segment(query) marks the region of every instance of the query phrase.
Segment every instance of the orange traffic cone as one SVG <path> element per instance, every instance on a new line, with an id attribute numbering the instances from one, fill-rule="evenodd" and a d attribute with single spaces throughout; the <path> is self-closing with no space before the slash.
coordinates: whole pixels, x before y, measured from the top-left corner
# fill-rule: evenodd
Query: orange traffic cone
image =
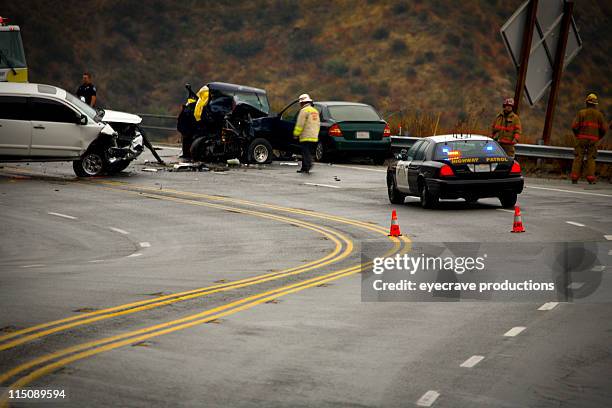
<path id="1" fill-rule="evenodd" d="M 520 233 L 525 232 L 522 221 L 522 218 L 519 206 L 515 206 L 514 219 L 513 228 L 511 232 L 514 233 Z"/>
<path id="2" fill-rule="evenodd" d="M 397 237 L 402 235 L 400 231 L 400 228 L 397 219 L 396 209 L 392 211 L 392 216 L 390 230 L 389 236 Z"/>

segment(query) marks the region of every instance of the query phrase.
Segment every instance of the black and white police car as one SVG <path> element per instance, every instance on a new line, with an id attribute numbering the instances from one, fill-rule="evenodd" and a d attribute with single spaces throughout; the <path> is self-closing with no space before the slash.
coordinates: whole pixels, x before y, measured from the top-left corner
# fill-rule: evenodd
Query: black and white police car
<path id="1" fill-rule="evenodd" d="M 476 202 L 479 198 L 498 197 L 503 208 L 511 208 L 516 204 L 517 196 L 523 191 L 524 181 L 519 163 L 514 159 L 508 156 L 496 141 L 488 137 L 480 135 L 442 135 L 423 138 L 415 142 L 408 151 L 404 150 L 389 165 L 387 171 L 388 196 L 392 204 L 403 204 L 406 196 L 420 197 L 423 208 L 433 208 L 438 204 L 440 199 L 455 199 L 462 198 L 469 202 Z"/>

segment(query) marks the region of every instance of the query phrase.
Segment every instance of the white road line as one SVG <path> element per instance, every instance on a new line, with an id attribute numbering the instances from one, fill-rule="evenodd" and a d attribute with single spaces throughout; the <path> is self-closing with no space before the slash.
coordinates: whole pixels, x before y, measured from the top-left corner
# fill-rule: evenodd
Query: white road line
<path id="1" fill-rule="evenodd" d="M 151 247 L 151 244 L 148 242 L 140 242 L 139 245 L 141 248 L 147 248 Z"/>
<path id="2" fill-rule="evenodd" d="M 574 290 L 578 290 L 586 284 L 583 282 L 572 282 L 566 287 L 569 289 Z"/>
<path id="3" fill-rule="evenodd" d="M 303 183 L 306 185 L 322 187 L 334 188 L 338 189 L 342 187 L 330 185 L 325 184 L 311 183 L 306 182 L 308 183 Z"/>
<path id="4" fill-rule="evenodd" d="M 337 167 L 353 169 L 367 171 L 377 172 L 381 172 L 386 173 L 387 171 L 388 170 L 378 169 L 368 168 L 352 166 L 344 165 L 333 165 L 333 167 Z"/>
<path id="5" fill-rule="evenodd" d="M 514 210 L 504 209 L 498 208 L 500 209 L 496 209 L 496 210 L 510 213 L 514 213 Z"/>
<path id="6" fill-rule="evenodd" d="M 612 235 L 604 235 L 604 238 L 607 240 L 612 240 Z"/>
<path id="7" fill-rule="evenodd" d="M 608 255 L 611 256 L 612 256 L 612 250 L 609 250 Z"/>
<path id="8" fill-rule="evenodd" d="M 25 265 L 20 267 L 23 268 L 32 268 L 39 267 L 43 267 L 46 265 L 40 264 L 34 264 L 32 265 Z"/>
<path id="9" fill-rule="evenodd" d="M 113 227 L 109 227 L 109 229 L 115 232 L 125 235 L 129 235 L 129 232 L 118 228 Z"/>
<path id="10" fill-rule="evenodd" d="M 440 395 L 440 393 L 436 391 L 432 390 L 429 390 L 419 398 L 420 399 L 416 401 L 416 406 L 428 407 L 432 406 L 437 399 Z"/>
<path id="11" fill-rule="evenodd" d="M 59 213 L 53 212 L 48 212 L 49 215 L 53 215 L 59 217 L 67 219 L 75 220 L 79 218 L 72 216 Z"/>
<path id="12" fill-rule="evenodd" d="M 548 302 L 539 307 L 538 310 L 545 311 L 551 310 L 557 306 L 558 304 L 558 302 Z"/>
<path id="13" fill-rule="evenodd" d="M 527 189 L 534 188 L 532 189 L 537 189 L 562 192 L 577 194 L 580 194 L 597 196 L 606 197 L 611 197 L 612 199 L 612 195 L 605 194 L 599 193 L 595 193 L 579 191 L 566 190 L 562 189 L 539 187 L 527 185 Z"/>
<path id="14" fill-rule="evenodd" d="M 598 272 L 603 272 L 606 268 L 606 266 L 602 265 L 597 265 L 592 268 L 591 271 Z"/>
<path id="15" fill-rule="evenodd" d="M 581 227 L 585 227 L 585 224 L 583 224 L 576 222 L 570 221 L 566 221 L 566 223 L 574 226 Z"/>
<path id="16" fill-rule="evenodd" d="M 478 364 L 481 361 L 485 358 L 484 356 L 476 355 L 473 356 L 469 358 L 460 365 L 460 367 L 471 368 Z"/>
<path id="17" fill-rule="evenodd" d="M 96 259 L 98 260 L 93 260 L 87 261 L 90 263 L 95 263 L 104 262 L 104 260 L 100 259 Z"/>
<path id="18" fill-rule="evenodd" d="M 515 337 L 526 329 L 526 327 L 518 326 L 516 327 L 514 327 L 505 333 L 504 336 L 509 337 Z"/>
<path id="19" fill-rule="evenodd" d="M 143 255 L 144 254 L 140 253 L 136 252 L 138 253 L 134 253 L 127 256 L 128 257 L 138 257 Z"/>

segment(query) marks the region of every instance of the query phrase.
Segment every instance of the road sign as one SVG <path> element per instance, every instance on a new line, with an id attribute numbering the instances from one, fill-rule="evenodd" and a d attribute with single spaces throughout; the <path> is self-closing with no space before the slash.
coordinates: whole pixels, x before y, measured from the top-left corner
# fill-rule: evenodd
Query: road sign
<path id="1" fill-rule="evenodd" d="M 532 106 L 543 96 L 553 80 L 553 69 L 562 21 L 564 0 L 539 0 L 536 16 L 535 28 L 531 44 L 528 66 L 525 83 L 525 93 L 529 102 Z M 527 24 L 529 5 L 530 0 L 526 0 L 499 30 L 505 45 L 515 66 L 519 69 L 523 35 Z M 572 17 L 564 61 L 564 67 L 576 56 L 582 47 L 582 43 L 574 20 Z"/>

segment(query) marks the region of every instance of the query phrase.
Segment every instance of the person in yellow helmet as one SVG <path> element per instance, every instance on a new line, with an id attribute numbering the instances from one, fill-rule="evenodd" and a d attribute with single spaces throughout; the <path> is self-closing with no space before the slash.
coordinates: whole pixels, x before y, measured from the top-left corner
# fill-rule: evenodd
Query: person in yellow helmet
<path id="1" fill-rule="evenodd" d="M 590 185 L 596 183 L 595 170 L 595 159 L 597 155 L 597 148 L 596 144 L 604 137 L 607 129 L 606 122 L 602 113 L 596 109 L 598 102 L 597 94 L 591 93 L 586 98 L 586 108 L 580 110 L 577 114 L 572 124 L 572 130 L 575 136 L 576 141 L 574 153 L 575 157 L 573 163 L 571 173 L 571 179 L 573 184 L 577 183 L 580 177 L 583 164 L 583 159 L 586 154 L 586 164 L 584 170 L 585 176 Z"/>
<path id="2" fill-rule="evenodd" d="M 515 156 L 515 149 L 514 145 L 518 142 L 522 132 L 522 126 L 519 116 L 515 113 L 513 111 L 515 103 L 513 98 L 506 98 L 503 103 L 503 111 L 497 115 L 492 126 L 491 137 L 498 142 L 507 154 L 508 156 L 513 157 Z"/>
<path id="3" fill-rule="evenodd" d="M 313 101 L 308 94 L 301 94 L 298 100 L 300 104 L 301 108 L 297 118 L 293 133 L 294 138 L 299 140 L 302 156 L 302 163 L 301 168 L 296 172 L 309 174 L 312 164 L 312 152 L 317 142 L 320 129 L 320 119 L 318 110 L 313 105 Z"/>

